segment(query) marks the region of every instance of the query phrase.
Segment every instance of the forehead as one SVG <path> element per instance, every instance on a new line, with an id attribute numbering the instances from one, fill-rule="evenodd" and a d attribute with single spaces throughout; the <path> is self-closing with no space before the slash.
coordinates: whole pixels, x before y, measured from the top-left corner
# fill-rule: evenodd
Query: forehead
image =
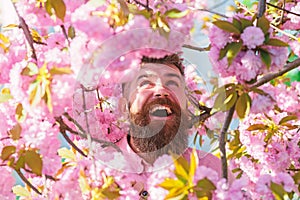
<path id="1" fill-rule="evenodd" d="M 169 65 L 157 63 L 145 63 L 138 72 L 137 77 L 138 78 L 143 75 L 147 75 L 152 76 L 150 75 L 157 76 L 167 76 L 174 75 L 176 78 L 176 76 L 181 79 L 182 76 L 179 70 L 176 66 L 172 65 Z"/>

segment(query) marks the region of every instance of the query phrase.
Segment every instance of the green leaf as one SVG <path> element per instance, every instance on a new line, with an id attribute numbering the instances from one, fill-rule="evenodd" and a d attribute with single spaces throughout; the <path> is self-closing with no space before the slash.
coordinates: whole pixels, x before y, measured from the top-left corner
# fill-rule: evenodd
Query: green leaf
<path id="1" fill-rule="evenodd" d="M 200 180 L 197 182 L 197 187 L 202 188 L 207 191 L 212 191 L 216 189 L 215 185 L 209 180 L 209 179 L 205 178 Z"/>
<path id="2" fill-rule="evenodd" d="M 70 150 L 65 147 L 58 149 L 58 155 L 62 158 L 67 159 L 73 161 L 77 160 L 76 159 L 76 156 L 73 151 Z"/>
<path id="3" fill-rule="evenodd" d="M 289 121 L 296 120 L 298 119 L 298 117 L 294 115 L 291 115 L 289 116 L 284 117 L 279 121 L 279 125 L 283 125 L 285 123 Z"/>
<path id="4" fill-rule="evenodd" d="M 260 55 L 260 56 L 263 62 L 267 67 L 267 69 L 269 69 L 271 65 L 271 56 L 269 52 L 266 50 L 261 48 L 259 49 Z"/>
<path id="5" fill-rule="evenodd" d="M 101 192 L 104 196 L 105 197 L 109 199 L 118 199 L 116 198 L 120 197 L 120 193 L 119 190 L 112 190 L 111 192 L 111 188 L 103 188 L 101 191 Z"/>
<path id="6" fill-rule="evenodd" d="M 180 179 L 184 181 L 187 181 L 189 178 L 188 173 L 189 175 L 189 165 L 187 160 L 181 156 L 175 160 L 174 161 L 175 168 L 174 172 L 176 176 Z"/>
<path id="7" fill-rule="evenodd" d="M 22 70 L 21 75 L 29 76 L 33 76 L 38 74 L 39 70 L 38 67 L 35 63 L 31 62 L 29 62 L 26 67 Z"/>
<path id="8" fill-rule="evenodd" d="M 169 194 L 164 197 L 165 200 L 181 200 L 186 199 L 186 195 L 188 194 L 188 187 L 184 187 L 180 188 L 174 188 L 170 190 L 169 189 Z"/>
<path id="9" fill-rule="evenodd" d="M 252 124 L 254 125 L 250 125 L 247 129 L 249 131 L 264 130 L 268 129 L 268 126 L 263 124 Z"/>
<path id="10" fill-rule="evenodd" d="M 225 92 L 221 90 L 220 91 L 218 95 L 215 100 L 214 104 L 213 109 L 217 111 L 219 110 L 224 111 L 229 110 L 235 103 L 237 99 L 237 94 L 235 90 L 235 86 L 234 86 L 229 89 L 228 88 Z"/>
<path id="11" fill-rule="evenodd" d="M 29 151 L 26 151 L 24 156 L 25 160 L 25 162 L 27 165 L 32 171 L 34 173 L 37 175 L 42 175 L 42 170 L 43 164 L 41 156 L 36 151 L 32 150 L 27 150 Z"/>
<path id="12" fill-rule="evenodd" d="M 236 57 L 241 50 L 243 45 L 242 42 L 231 42 L 233 43 L 229 43 L 228 46 L 229 46 L 226 55 L 228 61 L 228 65 L 230 66 L 235 57 Z"/>
<path id="13" fill-rule="evenodd" d="M 68 74 L 72 74 L 73 72 L 70 67 L 52 67 L 49 71 L 49 72 L 52 76 L 55 75 L 61 75 Z"/>
<path id="14" fill-rule="evenodd" d="M 128 4 L 128 6 L 129 12 L 135 15 L 140 15 L 144 16 L 147 20 L 148 19 L 151 17 L 151 13 L 146 9 L 142 9 L 140 10 L 136 5 L 132 4 Z"/>
<path id="15" fill-rule="evenodd" d="M 15 170 L 20 170 L 21 168 L 25 168 L 25 156 L 24 158 L 23 154 L 21 154 L 18 159 L 15 166 Z"/>
<path id="16" fill-rule="evenodd" d="M 46 90 L 45 93 L 45 97 L 44 95 L 45 101 L 46 102 L 49 112 L 52 113 L 53 111 L 52 98 L 51 96 L 50 85 L 47 85 L 45 89 Z"/>
<path id="17" fill-rule="evenodd" d="M 190 161 L 189 176 L 189 184 L 193 184 L 194 174 L 195 176 L 196 169 L 198 166 L 198 161 L 199 163 L 197 152 L 194 148 L 190 156 Z"/>
<path id="18" fill-rule="evenodd" d="M 26 112 L 23 108 L 23 105 L 20 103 L 19 103 L 16 108 L 15 115 L 16 120 L 19 122 L 23 122 L 25 120 L 26 116 Z"/>
<path id="19" fill-rule="evenodd" d="M 300 171 L 299 171 L 295 173 L 292 178 L 293 178 L 294 182 L 297 184 L 299 184 L 300 182 Z M 300 188 L 300 185 L 299 186 Z"/>
<path id="20" fill-rule="evenodd" d="M 130 14 L 129 13 L 129 9 L 127 5 L 126 1 L 122 0 L 117 0 L 123 13 L 126 15 Z"/>
<path id="21" fill-rule="evenodd" d="M 234 26 L 235 27 L 241 32 L 242 31 L 242 27 L 241 23 L 238 19 L 234 18 L 233 19 L 232 23 Z"/>
<path id="22" fill-rule="evenodd" d="M 264 16 L 260 17 L 257 21 L 257 26 L 262 29 L 263 33 L 266 34 L 267 34 L 270 27 L 270 23 L 266 17 Z"/>
<path id="23" fill-rule="evenodd" d="M 3 43 L 8 44 L 9 44 L 9 38 L 4 35 L 1 33 L 0 34 L 0 39 Z"/>
<path id="24" fill-rule="evenodd" d="M 269 131 L 264 139 L 264 143 L 265 142 L 268 144 L 271 138 L 273 137 L 274 133 L 275 132 Z"/>
<path id="25" fill-rule="evenodd" d="M 29 191 L 24 187 L 23 187 L 20 185 L 15 185 L 17 186 L 13 186 L 12 189 L 13 193 L 17 196 L 24 197 L 30 197 L 31 195 Z"/>
<path id="26" fill-rule="evenodd" d="M 189 13 L 189 10 L 188 9 L 184 11 L 181 11 L 175 8 L 168 10 L 163 14 L 169 18 L 181 18 L 185 16 Z"/>
<path id="27" fill-rule="evenodd" d="M 170 190 L 174 188 L 181 188 L 185 186 L 183 182 L 177 179 L 173 179 L 167 178 L 160 184 L 159 185 L 159 186 L 167 190 Z"/>
<path id="28" fill-rule="evenodd" d="M 267 45 L 276 46 L 281 47 L 285 47 L 290 46 L 288 44 L 278 39 L 272 38 L 270 39 L 266 42 L 264 43 Z"/>
<path id="29" fill-rule="evenodd" d="M 0 103 L 4 103 L 10 100 L 11 99 L 13 99 L 13 96 L 11 94 L 3 93 L 5 94 L 1 93 L 0 94 Z"/>
<path id="30" fill-rule="evenodd" d="M 250 20 L 244 18 L 240 18 L 241 25 L 242 29 L 243 30 L 248 27 L 251 26 L 253 26 L 253 22 Z"/>
<path id="31" fill-rule="evenodd" d="M 18 122 L 17 124 L 13 126 L 13 128 L 8 131 L 9 134 L 13 140 L 18 140 L 20 137 L 22 130 L 22 128 L 20 124 Z"/>
<path id="32" fill-rule="evenodd" d="M 240 30 L 236 28 L 233 24 L 227 21 L 218 20 L 218 21 L 213 22 L 214 25 L 223 30 L 231 33 L 240 34 Z"/>
<path id="33" fill-rule="evenodd" d="M 39 33 L 39 32 L 33 29 L 30 29 L 30 31 L 33 41 L 39 44 L 46 44 L 43 42 L 43 38 Z"/>
<path id="34" fill-rule="evenodd" d="M 41 98 L 45 95 L 45 88 L 41 86 L 43 85 L 39 83 L 41 82 L 36 81 L 32 83 L 31 83 L 29 87 L 29 103 L 32 105 L 36 105 L 40 102 Z"/>
<path id="35" fill-rule="evenodd" d="M 249 93 L 243 93 L 237 100 L 237 101 L 235 109 L 240 119 L 243 119 L 244 118 L 249 114 L 251 106 L 251 99 L 249 95 L 247 94 Z"/>
<path id="36" fill-rule="evenodd" d="M 63 21 L 64 21 L 64 19 L 66 12 L 66 6 L 63 0 L 47 0 L 46 4 L 45 5 L 46 10 L 49 15 L 50 15 L 54 14 L 52 12 L 52 8 L 54 11 L 56 16 Z"/>
<path id="37" fill-rule="evenodd" d="M 283 186 L 273 182 L 271 182 L 270 187 L 271 190 L 276 200 L 284 200 L 284 196 L 288 193 L 284 190 Z"/>
<path id="38" fill-rule="evenodd" d="M 212 193 L 216 188 L 215 186 L 209 179 L 205 178 L 200 180 L 197 183 L 196 187 L 194 189 L 196 192 L 197 197 L 200 198 L 207 197 L 209 199 L 213 198 L 212 197 Z"/>
<path id="39" fill-rule="evenodd" d="M 16 147 L 14 146 L 4 146 L 1 153 L 1 158 L 3 161 L 7 160 L 10 156 L 16 152 Z"/>
<path id="40" fill-rule="evenodd" d="M 229 44 L 228 44 L 220 50 L 218 61 L 224 58 L 226 55 L 229 49 Z"/>
<path id="41" fill-rule="evenodd" d="M 69 26 L 68 29 L 68 37 L 72 39 L 76 36 L 75 29 L 73 26 Z"/>

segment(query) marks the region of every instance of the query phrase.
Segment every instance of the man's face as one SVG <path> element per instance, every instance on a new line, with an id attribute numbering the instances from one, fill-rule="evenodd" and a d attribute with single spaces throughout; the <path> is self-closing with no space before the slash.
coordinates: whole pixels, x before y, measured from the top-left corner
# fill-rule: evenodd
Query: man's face
<path id="1" fill-rule="evenodd" d="M 174 66 L 169 66 L 164 64 L 152 63 L 145 63 L 135 78 L 131 83 L 128 89 L 128 96 L 130 112 L 131 114 L 135 114 L 142 111 L 148 103 L 154 101 L 158 99 L 166 99 L 173 103 L 178 105 L 182 109 L 186 109 L 186 98 L 184 90 L 185 84 L 183 78 L 178 69 Z M 172 119 L 174 113 L 173 112 L 171 105 L 157 103 L 156 105 L 152 105 L 148 113 L 151 121 L 160 120 L 165 120 Z"/>
<path id="2" fill-rule="evenodd" d="M 128 102 L 129 100 L 130 128 L 130 135 L 134 137 L 134 145 L 139 148 L 140 151 L 145 153 L 150 152 L 157 152 L 157 155 L 161 155 L 170 151 L 180 154 L 186 148 L 187 136 L 186 132 L 187 128 L 187 102 L 185 92 L 185 83 L 179 70 L 174 66 L 170 66 L 162 64 L 152 63 L 145 63 L 133 81 L 128 85 L 127 92 Z"/>

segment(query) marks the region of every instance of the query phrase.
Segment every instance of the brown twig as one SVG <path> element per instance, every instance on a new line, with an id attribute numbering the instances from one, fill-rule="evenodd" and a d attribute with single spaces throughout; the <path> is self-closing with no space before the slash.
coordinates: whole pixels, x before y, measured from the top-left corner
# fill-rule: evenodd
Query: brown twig
<path id="1" fill-rule="evenodd" d="M 292 171 L 296 171 L 296 172 L 300 171 L 300 169 L 295 169 L 289 168 L 285 170 Z"/>
<path id="2" fill-rule="evenodd" d="M 147 11 L 151 10 L 151 7 L 150 9 L 149 4 L 147 0 L 146 4 L 143 3 L 139 1 L 135 0 L 133 0 L 135 3 L 147 9 Z"/>
<path id="3" fill-rule="evenodd" d="M 42 195 L 42 193 L 31 183 L 30 182 L 22 173 L 20 170 L 15 170 L 16 172 L 19 176 L 25 183 L 26 184 L 32 189 L 33 189 L 33 192 L 34 190 L 37 194 Z"/>
<path id="4" fill-rule="evenodd" d="M 61 116 L 59 117 L 55 117 L 55 120 L 61 125 L 59 126 L 60 132 L 68 143 L 78 152 L 82 155 L 82 156 L 87 157 L 87 156 L 81 149 L 77 147 L 74 143 L 68 136 L 66 133 L 67 128 L 69 130 L 71 129 L 65 125 L 67 124 L 63 123 L 62 124 L 63 120 Z"/>
<path id="5" fill-rule="evenodd" d="M 266 9 L 266 0 L 259 0 L 258 7 L 257 18 L 261 18 L 264 14 Z"/>
<path id="6" fill-rule="evenodd" d="M 68 126 L 63 120 L 62 117 L 55 117 L 56 121 L 60 124 L 61 128 L 65 130 L 66 131 L 70 132 L 72 134 L 77 135 L 84 139 L 87 139 L 87 134 L 81 126 L 80 126 L 78 122 L 71 117 L 68 113 L 64 113 L 63 116 L 64 116 L 71 122 L 73 122 L 80 131 L 80 132 L 75 131 Z M 120 148 L 115 144 L 111 142 L 91 137 L 91 140 L 98 143 L 102 144 L 102 147 L 106 147 L 110 146 L 117 150 L 119 152 L 121 152 Z"/>
<path id="7" fill-rule="evenodd" d="M 60 25 L 61 28 L 64 35 L 64 36 L 68 42 L 68 45 L 70 45 L 70 41 L 65 27 L 64 25 Z"/>
<path id="8" fill-rule="evenodd" d="M 199 51 L 201 52 L 205 51 L 209 51 L 210 49 L 209 45 L 208 47 L 198 47 L 186 44 L 185 44 L 181 47 L 186 48 Z"/>
<path id="9" fill-rule="evenodd" d="M 229 128 L 234 112 L 235 108 L 235 105 L 231 107 L 231 108 L 228 112 L 223 126 L 221 131 L 219 143 L 220 152 L 221 156 L 222 170 L 222 177 L 226 179 L 227 181 L 228 177 L 228 168 L 227 164 L 226 149 L 226 140 L 227 132 Z"/>
<path id="10" fill-rule="evenodd" d="M 20 28 L 23 30 L 25 37 L 30 47 L 31 51 L 31 57 L 35 60 L 37 61 L 37 58 L 34 46 L 34 42 L 32 37 L 28 26 L 25 21 L 23 17 L 21 17 L 14 3 L 12 2 L 13 5 L 20 22 L 19 27 Z"/>
<path id="11" fill-rule="evenodd" d="M 299 58 L 295 60 L 294 61 L 287 64 L 283 67 L 283 69 L 277 72 L 270 73 L 265 75 L 261 78 L 253 85 L 252 85 L 250 89 L 252 89 L 260 86 L 280 76 L 281 76 L 287 72 L 292 70 L 300 66 L 300 58 Z"/>
<path id="12" fill-rule="evenodd" d="M 187 7 L 190 9 L 195 11 L 206 12 L 213 14 L 218 15 L 224 18 L 229 18 L 229 17 L 223 14 L 207 9 L 201 8 Z"/>
<path id="13" fill-rule="evenodd" d="M 288 13 L 291 14 L 298 16 L 300 16 L 300 13 L 295 13 L 291 11 L 285 9 L 277 6 L 270 3 L 266 3 L 267 5 L 278 9 Z"/>

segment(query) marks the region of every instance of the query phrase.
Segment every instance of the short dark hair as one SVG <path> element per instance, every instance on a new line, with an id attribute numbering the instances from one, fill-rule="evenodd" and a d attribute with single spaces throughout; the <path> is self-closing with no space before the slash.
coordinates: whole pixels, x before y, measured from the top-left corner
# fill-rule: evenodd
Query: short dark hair
<path id="1" fill-rule="evenodd" d="M 183 77 L 184 75 L 184 65 L 182 63 L 183 59 L 180 58 L 178 54 L 169 54 L 171 55 L 166 55 L 163 57 L 159 58 L 153 57 L 143 56 L 141 60 L 141 64 L 146 63 L 156 63 L 168 65 L 174 65 L 180 72 Z M 122 83 L 122 92 L 124 96 L 125 90 L 125 85 L 128 83 Z"/>
<path id="2" fill-rule="evenodd" d="M 159 58 L 143 56 L 141 61 L 143 62 L 141 63 L 156 63 L 170 65 L 174 65 L 180 72 L 183 77 L 184 75 L 184 67 L 182 63 L 183 59 L 180 58 L 178 54 L 170 54 L 172 55 L 167 55 L 161 58 Z"/>

